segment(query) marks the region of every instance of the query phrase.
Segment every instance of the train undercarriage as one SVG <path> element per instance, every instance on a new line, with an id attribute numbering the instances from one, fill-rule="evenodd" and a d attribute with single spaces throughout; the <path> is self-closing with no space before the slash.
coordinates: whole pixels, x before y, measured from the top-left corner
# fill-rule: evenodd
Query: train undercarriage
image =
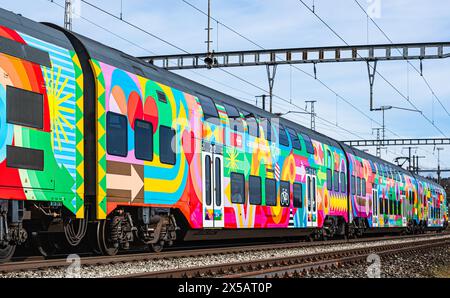
<path id="1" fill-rule="evenodd" d="M 363 237 L 368 234 L 377 233 L 420 234 L 430 230 L 424 221 L 417 223 L 411 220 L 406 228 L 369 228 L 366 220 L 355 218 L 351 224 L 347 224 L 342 217 L 327 217 L 322 228 L 295 229 L 250 229 L 240 230 L 230 229 L 208 230 L 189 230 L 179 213 L 167 208 L 135 207 L 120 207 L 113 211 L 106 220 L 73 219 L 61 205 L 52 203 L 0 200 L 0 262 L 8 261 L 12 257 L 16 250 L 20 246 L 26 249 L 31 249 L 48 258 L 57 253 L 71 253 L 77 249 L 82 249 L 103 255 L 114 255 L 121 251 L 137 248 L 160 253 L 164 247 L 172 245 L 176 239 L 185 241 L 204 240 L 237 239 L 270 237 L 272 230 L 277 237 L 284 237 L 288 239 L 294 237 L 306 237 L 312 240 L 321 240 Z M 441 229 L 433 229 L 440 232 L 448 227 L 447 221 Z M 176 221 L 180 222 L 180 228 Z"/>

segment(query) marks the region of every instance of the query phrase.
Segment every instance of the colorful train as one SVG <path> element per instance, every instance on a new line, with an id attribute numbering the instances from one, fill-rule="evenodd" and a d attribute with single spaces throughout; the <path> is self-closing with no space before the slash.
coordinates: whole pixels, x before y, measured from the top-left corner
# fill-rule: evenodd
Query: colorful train
<path id="1" fill-rule="evenodd" d="M 360 236 L 374 232 L 394 232 L 417 233 L 427 230 L 444 230 L 448 225 L 447 195 L 438 184 L 302 126 L 128 55 L 52 24 L 41 24 L 4 10 L 0 10 L 0 260 L 9 260 L 17 246 L 36 247 L 44 254 L 51 254 L 55 249 L 90 245 L 96 252 L 112 255 L 137 244 L 158 251 L 176 241 L 268 237 L 291 237 L 303 235 L 320 239 L 329 237 Z"/>

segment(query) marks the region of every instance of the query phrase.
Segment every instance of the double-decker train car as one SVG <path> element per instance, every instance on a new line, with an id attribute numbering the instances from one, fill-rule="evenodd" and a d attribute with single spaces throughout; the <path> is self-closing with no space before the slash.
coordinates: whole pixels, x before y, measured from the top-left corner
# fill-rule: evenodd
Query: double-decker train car
<path id="1" fill-rule="evenodd" d="M 0 139 L 0 260 L 8 260 L 18 245 L 36 247 L 46 256 L 57 249 L 88 245 L 99 253 L 112 255 L 137 243 L 158 251 L 177 240 L 195 240 L 306 236 L 322 239 L 329 237 L 358 236 L 373 232 L 419 232 L 445 229 L 448 221 L 447 199 L 442 187 L 392 164 L 350 147 L 319 133 L 207 87 L 52 24 L 40 24 L 0 9 Z"/>

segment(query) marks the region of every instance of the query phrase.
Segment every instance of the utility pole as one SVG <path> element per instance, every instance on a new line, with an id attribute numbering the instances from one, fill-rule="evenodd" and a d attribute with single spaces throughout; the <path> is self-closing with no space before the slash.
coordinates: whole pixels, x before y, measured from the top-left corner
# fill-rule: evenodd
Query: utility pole
<path id="1" fill-rule="evenodd" d="M 306 110 L 308 110 L 308 106 L 310 103 L 310 108 L 309 112 L 311 116 L 311 122 L 310 126 L 311 130 L 315 131 L 316 130 L 315 121 L 315 115 L 316 117 L 315 110 L 315 103 L 318 101 L 314 100 L 308 100 L 310 101 L 305 101 L 306 105 Z"/>
<path id="2" fill-rule="evenodd" d="M 269 112 L 272 113 L 273 109 L 273 88 L 276 74 L 277 66 L 278 65 L 266 65 L 267 74 L 269 86 Z"/>
<path id="3" fill-rule="evenodd" d="M 382 130 L 382 128 L 373 128 L 373 130 L 375 130 L 377 134 L 377 138 L 376 155 L 377 157 L 381 158 L 381 145 L 380 134 L 380 130 Z"/>
<path id="4" fill-rule="evenodd" d="M 261 98 L 262 100 L 262 108 L 265 112 L 266 110 L 266 99 L 267 95 L 263 94 L 264 95 L 256 96 L 255 95 L 256 101 L 256 106 L 258 106 L 257 101 L 258 98 Z"/>
<path id="5" fill-rule="evenodd" d="M 67 30 L 72 31 L 72 0 L 65 0 L 65 7 L 64 24 L 64 28 Z"/>
<path id="6" fill-rule="evenodd" d="M 438 168 L 437 172 L 438 178 L 438 182 L 440 185 L 441 180 L 441 176 L 440 161 L 440 151 L 444 150 L 444 148 L 440 147 L 435 149 L 438 151 Z"/>
<path id="7" fill-rule="evenodd" d="M 211 68 L 213 64 L 214 60 L 213 59 L 213 54 L 211 51 L 211 43 L 212 45 L 211 36 L 211 30 L 212 32 L 211 23 L 211 0 L 208 0 L 208 13 L 207 28 L 205 29 L 207 32 L 207 41 L 205 42 L 207 45 L 207 53 L 206 57 L 204 61 L 207 65 L 208 68 Z"/>
<path id="8" fill-rule="evenodd" d="M 413 147 L 409 146 L 411 147 L 405 147 L 402 149 L 408 149 L 408 162 L 409 164 L 408 169 L 409 171 L 413 171 L 414 170 L 414 166 L 412 158 L 412 149 L 417 149 L 417 147 Z"/>

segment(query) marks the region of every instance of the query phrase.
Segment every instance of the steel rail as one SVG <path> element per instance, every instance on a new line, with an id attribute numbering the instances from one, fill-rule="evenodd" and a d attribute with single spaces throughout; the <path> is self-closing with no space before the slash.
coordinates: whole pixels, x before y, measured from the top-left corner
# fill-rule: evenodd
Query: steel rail
<path id="1" fill-rule="evenodd" d="M 424 249 L 446 245 L 450 245 L 450 240 L 448 237 L 444 239 L 431 239 L 408 243 L 400 243 L 342 250 L 304 255 L 300 255 L 242 262 L 219 264 L 197 267 L 176 269 L 163 271 L 148 272 L 116 276 L 113 278 L 185 278 L 218 277 L 234 278 L 243 277 L 275 277 L 286 276 L 290 272 L 304 273 L 309 271 L 334 267 L 338 267 L 346 263 L 364 260 L 369 255 L 375 253 L 379 255 L 385 255 L 395 253 L 400 253 L 418 249 Z"/>
<path id="2" fill-rule="evenodd" d="M 297 242 L 273 244 L 251 245 L 228 247 L 221 247 L 177 250 L 158 253 L 142 253 L 126 254 L 111 256 L 81 257 L 80 262 L 81 266 L 90 266 L 111 264 L 133 262 L 169 259 L 175 259 L 185 257 L 194 257 L 214 255 L 236 254 L 253 251 L 305 248 L 354 243 L 365 243 L 381 241 L 398 240 L 425 237 L 438 237 L 443 234 L 422 234 L 420 235 L 390 236 L 376 237 L 357 239 L 338 240 L 315 242 Z M 4 273 L 25 271 L 42 270 L 53 268 L 65 267 L 70 265 L 65 258 L 57 258 L 59 259 L 35 260 L 31 260 L 11 262 L 0 264 L 0 274 Z"/>

